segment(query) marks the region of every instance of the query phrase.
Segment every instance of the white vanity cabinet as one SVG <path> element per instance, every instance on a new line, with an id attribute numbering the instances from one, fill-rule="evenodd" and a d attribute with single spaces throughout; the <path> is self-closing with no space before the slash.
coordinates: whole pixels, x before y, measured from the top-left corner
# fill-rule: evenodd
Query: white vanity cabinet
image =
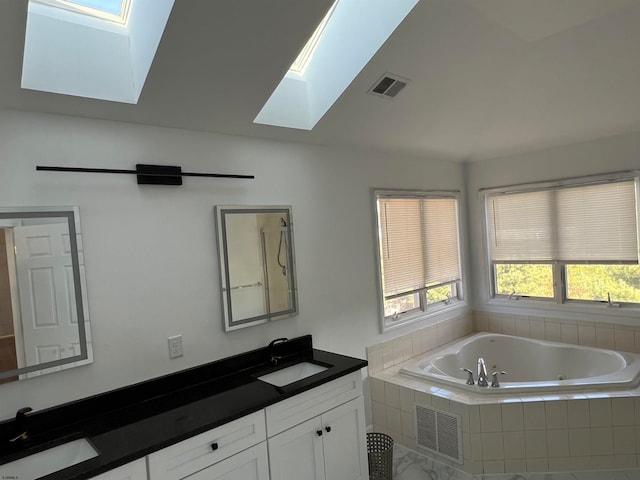
<path id="1" fill-rule="evenodd" d="M 147 471 L 145 458 L 141 458 L 100 475 L 91 478 L 90 480 L 147 480 Z"/>
<path id="2" fill-rule="evenodd" d="M 265 443 L 266 437 L 264 410 L 256 412 L 148 455 L 149 480 L 179 480 L 187 478 L 194 480 L 268 480 L 268 463 Z"/>
<path id="3" fill-rule="evenodd" d="M 362 384 L 360 371 L 348 375 L 266 408 L 271 480 L 368 480 L 368 474 L 364 412 L 364 403 L 362 395 Z"/>

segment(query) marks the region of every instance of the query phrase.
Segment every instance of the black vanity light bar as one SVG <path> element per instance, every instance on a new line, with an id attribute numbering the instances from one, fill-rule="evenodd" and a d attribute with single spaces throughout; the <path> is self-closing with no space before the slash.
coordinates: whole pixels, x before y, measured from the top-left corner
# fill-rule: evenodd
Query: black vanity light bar
<path id="1" fill-rule="evenodd" d="M 137 175 L 137 184 L 166 185 L 182 185 L 182 177 L 186 176 L 197 177 L 229 178 L 242 179 L 253 179 L 256 177 L 252 175 L 222 174 L 206 173 L 182 172 L 181 166 L 173 166 L 142 164 L 137 164 L 135 170 L 125 169 L 85 168 L 67 167 L 45 166 L 36 166 L 37 171 L 75 172 L 92 173 L 131 174 Z"/>

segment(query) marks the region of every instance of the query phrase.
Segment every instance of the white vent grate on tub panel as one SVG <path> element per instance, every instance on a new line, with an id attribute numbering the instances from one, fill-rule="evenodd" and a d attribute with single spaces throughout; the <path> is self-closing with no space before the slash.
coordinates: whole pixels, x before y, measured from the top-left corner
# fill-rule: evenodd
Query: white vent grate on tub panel
<path id="1" fill-rule="evenodd" d="M 416 440 L 418 446 L 448 458 L 458 463 L 463 463 L 461 420 L 460 416 L 452 413 L 435 409 L 429 406 L 415 404 Z"/>

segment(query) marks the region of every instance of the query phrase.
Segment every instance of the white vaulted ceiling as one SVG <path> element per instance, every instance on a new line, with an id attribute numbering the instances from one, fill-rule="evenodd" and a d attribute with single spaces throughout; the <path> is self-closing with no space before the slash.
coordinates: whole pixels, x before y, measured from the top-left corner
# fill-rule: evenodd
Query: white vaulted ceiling
<path id="1" fill-rule="evenodd" d="M 332 2 L 328 0 L 176 0 L 138 103 L 126 104 L 20 89 L 20 82 L 28 0 L 2 0 L 0 4 L 0 108 L 45 112 L 326 145 L 347 146 L 458 160 L 478 160 L 640 130 L 640 0 L 421 0 L 312 130 L 305 131 L 254 124 L 253 121 Z M 407 87 L 393 100 L 374 96 L 366 92 L 386 71 L 411 80 Z M 363 3 L 368 0 L 340 0 Z"/>

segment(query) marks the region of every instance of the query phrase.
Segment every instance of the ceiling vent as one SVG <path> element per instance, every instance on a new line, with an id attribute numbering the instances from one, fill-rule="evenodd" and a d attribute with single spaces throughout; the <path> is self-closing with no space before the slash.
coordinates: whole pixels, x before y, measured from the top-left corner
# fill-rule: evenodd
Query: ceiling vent
<path id="1" fill-rule="evenodd" d="M 369 91 L 369 93 L 390 98 L 394 98 L 409 82 L 409 80 L 390 73 L 385 73 L 374 85 Z"/>

